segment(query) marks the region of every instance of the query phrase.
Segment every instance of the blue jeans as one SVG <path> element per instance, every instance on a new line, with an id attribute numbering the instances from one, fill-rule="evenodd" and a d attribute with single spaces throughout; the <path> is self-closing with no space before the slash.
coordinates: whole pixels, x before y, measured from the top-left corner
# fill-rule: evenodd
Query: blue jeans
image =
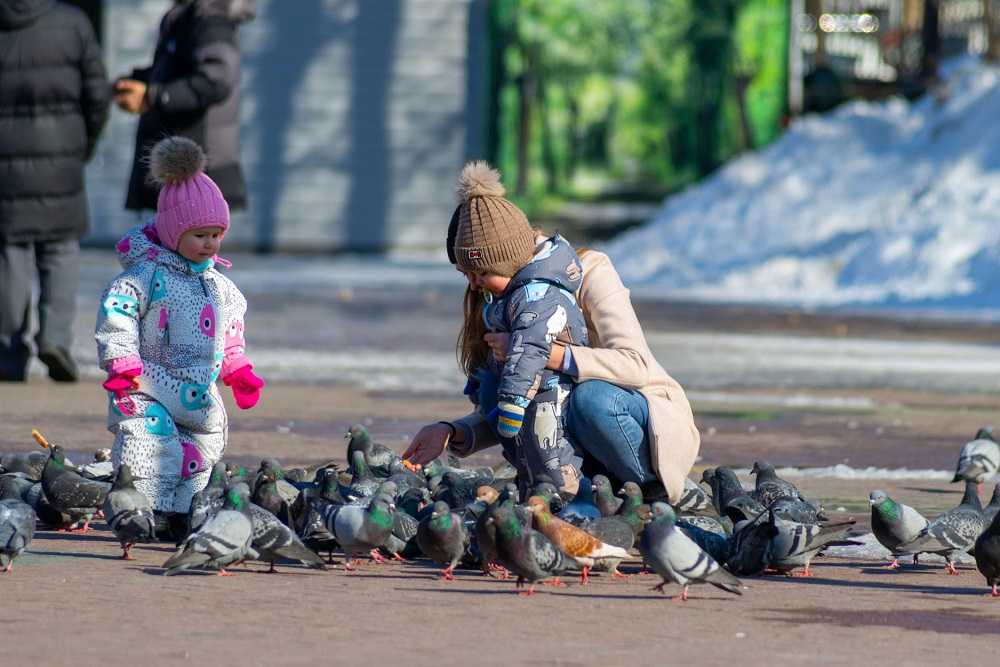
<path id="1" fill-rule="evenodd" d="M 640 392 L 623 388 L 601 380 L 588 380 L 577 385 L 571 392 L 567 417 L 567 430 L 573 442 L 598 464 L 598 471 L 612 478 L 612 482 L 623 483 L 631 480 L 641 485 L 657 479 L 651 463 L 648 435 L 649 412 L 646 399 Z M 585 464 L 585 469 L 593 466 Z"/>

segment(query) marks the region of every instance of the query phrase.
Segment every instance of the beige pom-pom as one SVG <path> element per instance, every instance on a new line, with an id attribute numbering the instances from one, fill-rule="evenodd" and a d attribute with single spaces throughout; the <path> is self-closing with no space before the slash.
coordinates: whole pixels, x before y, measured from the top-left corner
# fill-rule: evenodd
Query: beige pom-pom
<path id="1" fill-rule="evenodd" d="M 474 197 L 483 196 L 503 197 L 506 191 L 500 180 L 500 175 L 498 171 L 492 168 L 484 161 L 474 161 L 466 164 L 459 175 L 457 193 L 460 202 L 465 202 Z"/>
<path id="2" fill-rule="evenodd" d="M 184 137 L 175 136 L 163 139 L 154 146 L 150 154 L 150 178 L 161 186 L 186 181 L 192 178 L 204 169 L 206 158 L 204 152 L 196 142 Z"/>

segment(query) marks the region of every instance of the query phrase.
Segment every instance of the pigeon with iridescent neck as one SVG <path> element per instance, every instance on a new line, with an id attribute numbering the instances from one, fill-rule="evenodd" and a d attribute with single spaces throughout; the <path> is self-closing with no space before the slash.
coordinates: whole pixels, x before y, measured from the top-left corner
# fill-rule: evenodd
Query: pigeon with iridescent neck
<path id="1" fill-rule="evenodd" d="M 379 443 L 373 442 L 366 428 L 360 424 L 350 427 L 345 437 L 349 441 L 347 453 L 347 460 L 353 462 L 355 452 L 362 452 L 366 466 L 375 477 L 389 478 L 398 467 L 400 460 L 399 455 L 391 449 Z"/>
<path id="2" fill-rule="evenodd" d="M 914 553 L 906 549 L 927 528 L 928 520 L 910 506 L 895 501 L 883 491 L 875 490 L 870 493 L 869 500 L 871 507 L 871 520 L 872 532 L 880 544 L 889 550 L 892 558 L 889 568 L 900 568 L 898 556 Z"/>
<path id="3" fill-rule="evenodd" d="M 147 497 L 135 487 L 130 467 L 123 462 L 119 467 L 111 490 L 108 494 L 103 507 L 105 519 L 112 531 L 119 540 L 123 551 L 122 560 L 132 560 L 128 550 L 137 543 L 146 543 L 155 541 L 155 519 L 152 506 Z"/>
<path id="4" fill-rule="evenodd" d="M 628 556 L 628 552 L 623 548 L 607 544 L 581 529 L 554 516 L 550 511 L 548 503 L 540 497 L 534 496 L 528 499 L 528 507 L 532 515 L 534 527 L 581 567 L 581 585 L 587 585 L 591 568 L 610 572 L 616 576 L 621 576 L 617 569 L 618 564 Z"/>
<path id="5" fill-rule="evenodd" d="M 451 511 L 447 504 L 442 501 L 438 501 L 433 504 L 431 513 L 420 522 L 417 529 L 416 540 L 422 552 L 437 563 L 445 566 L 441 576 L 446 580 L 453 580 L 453 570 L 466 552 L 470 541 L 470 535 L 465 529 L 461 517 Z"/>
<path id="6" fill-rule="evenodd" d="M 486 521 L 495 525 L 496 535 L 496 548 L 499 563 L 517 576 L 517 588 L 521 588 L 525 583 L 529 584 L 528 590 L 520 593 L 526 595 L 533 595 L 536 582 L 554 577 L 558 586 L 558 577 L 572 567 L 573 562 L 547 538 L 541 533 L 532 529 L 529 524 L 522 521 L 510 505 L 498 503 L 496 509 L 488 515 Z"/>
<path id="7" fill-rule="evenodd" d="M 256 559 L 259 554 L 252 546 L 253 522 L 250 504 L 249 489 L 246 484 L 240 483 L 227 491 L 223 508 L 203 524 L 200 529 L 186 538 L 175 553 L 164 563 L 165 575 L 171 575 L 194 568 L 217 569 L 219 575 L 229 576 L 224 567 L 249 559 Z"/>
<path id="8" fill-rule="evenodd" d="M 623 501 L 621 497 L 616 497 L 613 490 L 609 479 L 603 475 L 595 475 L 592 482 L 593 489 L 594 503 L 598 508 L 602 516 L 608 517 L 616 514 Z"/>
<path id="9" fill-rule="evenodd" d="M 386 561 L 379 551 L 392 533 L 395 508 L 391 498 L 377 494 L 365 508 L 359 505 L 327 505 L 321 508 L 326 528 L 343 550 L 348 558 L 344 568 L 351 571 L 361 555 L 367 554 L 378 563 Z"/>
<path id="10" fill-rule="evenodd" d="M 91 518 L 100 510 L 111 487 L 108 483 L 88 479 L 67 468 L 63 448 L 58 445 L 51 445 L 49 458 L 42 473 L 42 486 L 45 496 L 54 508 L 70 517 L 71 527 L 82 520 L 81 532 L 87 532 Z"/>

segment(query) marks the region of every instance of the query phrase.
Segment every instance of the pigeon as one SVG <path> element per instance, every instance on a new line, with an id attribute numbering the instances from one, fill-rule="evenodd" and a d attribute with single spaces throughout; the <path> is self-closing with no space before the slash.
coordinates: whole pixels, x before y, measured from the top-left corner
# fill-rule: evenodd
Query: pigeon
<path id="1" fill-rule="evenodd" d="M 871 507 L 871 521 L 872 531 L 879 543 L 890 551 L 892 558 L 889 568 L 900 568 L 898 557 L 908 553 L 907 547 L 927 528 L 928 520 L 911 507 L 895 501 L 881 490 L 875 490 L 870 493 L 869 500 Z"/>
<path id="2" fill-rule="evenodd" d="M 732 512 L 727 512 L 727 507 L 734 506 L 740 508 L 739 521 L 755 517 L 764 512 L 766 508 L 750 496 L 741 484 L 732 469 L 724 466 L 720 466 L 714 469 L 706 470 L 703 474 L 703 482 L 707 482 L 712 490 L 712 499 L 713 505 L 720 516 L 732 516 Z"/>
<path id="3" fill-rule="evenodd" d="M 836 541 L 841 540 L 848 529 L 857 522 L 853 519 L 838 522 L 818 523 L 801 523 L 784 518 L 769 509 L 768 513 L 770 523 L 777 531 L 772 540 L 770 566 L 778 571 L 795 576 L 812 577 L 810 565 L 813 558 L 825 547 Z M 794 569 L 801 566 L 805 567 L 800 574 L 794 575 Z"/>
<path id="4" fill-rule="evenodd" d="M 560 510 L 559 517 L 572 523 L 577 524 L 583 521 L 591 519 L 595 519 L 603 515 L 600 510 L 593 502 L 593 492 L 591 480 L 583 475 L 580 479 L 580 484 L 576 495 L 573 500 Z"/>
<path id="5" fill-rule="evenodd" d="M 636 539 L 636 535 L 631 524 L 622 516 L 611 516 L 607 517 L 599 517 L 582 523 L 579 527 L 586 532 L 605 543 L 628 550 L 634 546 Z"/>
<path id="6" fill-rule="evenodd" d="M 251 546 L 258 554 L 258 559 L 270 563 L 269 573 L 276 573 L 275 562 L 280 559 L 296 560 L 313 569 L 326 569 L 323 559 L 305 545 L 297 535 L 275 515 L 263 507 L 251 502 L 250 513 L 253 526 Z"/>
<path id="7" fill-rule="evenodd" d="M 218 575 L 225 576 L 232 574 L 224 570 L 226 566 L 249 559 L 255 559 L 260 556 L 252 546 L 254 529 L 250 506 L 249 489 L 245 484 L 239 483 L 227 491 L 223 508 L 205 522 L 195 533 L 188 535 L 175 552 L 163 565 L 165 576 L 200 567 L 218 569 Z"/>
<path id="8" fill-rule="evenodd" d="M 742 595 L 741 582 L 725 570 L 707 553 L 681 531 L 675 528 L 675 514 L 672 508 L 664 503 L 654 503 L 654 519 L 644 530 L 640 543 L 640 550 L 645 560 L 663 581 L 652 589 L 663 592 L 666 584 L 673 582 L 683 587 L 680 599 L 685 602 L 688 598 L 688 589 L 691 584 L 708 583 L 730 593 Z"/>
<path id="9" fill-rule="evenodd" d="M 437 563 L 446 566 L 441 575 L 444 580 L 454 580 L 453 572 L 455 567 L 465 554 L 470 542 L 470 536 L 465 528 L 461 517 L 451 511 L 448 505 L 442 501 L 436 501 L 432 507 L 432 512 L 419 523 L 416 536 L 417 542 L 422 552 Z"/>
<path id="10" fill-rule="evenodd" d="M 498 503 L 496 509 L 488 514 L 487 523 L 494 524 L 496 532 L 496 549 L 499 562 L 511 572 L 517 575 L 517 588 L 519 589 L 526 583 L 530 584 L 528 590 L 518 594 L 533 595 L 536 582 L 554 577 L 558 586 L 558 577 L 572 567 L 573 562 L 543 534 L 532 529 L 529 523 L 524 522 L 508 503 Z"/>
<path id="11" fill-rule="evenodd" d="M 378 563 L 386 561 L 378 552 L 392 533 L 395 507 L 390 498 L 383 495 L 376 495 L 366 508 L 356 505 L 328 505 L 323 510 L 325 524 L 328 531 L 341 547 L 349 559 L 344 568 L 352 571 L 360 555 L 367 553 Z"/>
<path id="12" fill-rule="evenodd" d="M 743 521 L 749 520 L 767 512 L 767 508 L 749 495 L 744 494 L 729 500 L 723 509 L 723 515 L 729 518 L 734 524 Z"/>
<path id="13" fill-rule="evenodd" d="M 54 508 L 70 516 L 71 526 L 83 520 L 82 532 L 89 530 L 89 522 L 101 507 L 110 489 L 110 484 L 87 479 L 66 467 L 64 451 L 60 445 L 51 445 L 50 455 L 42 474 L 42 485 L 45 496 Z"/>
<path id="14" fill-rule="evenodd" d="M 417 519 L 402 511 L 395 511 L 393 515 L 393 527 L 390 535 L 382 547 L 383 551 L 387 552 L 393 559 L 401 561 L 419 556 L 422 552 L 416 539 L 419 523 Z"/>
<path id="15" fill-rule="evenodd" d="M 972 481 L 978 484 L 983 483 L 986 479 L 995 475 L 1000 467 L 1000 445 L 994 439 L 991 427 L 986 427 L 977 432 L 974 439 L 963 446 L 958 461 L 952 482 L 957 482 L 963 480 Z"/>
<path id="16" fill-rule="evenodd" d="M 222 507 L 224 503 L 226 486 L 229 480 L 226 464 L 222 461 L 215 463 L 211 471 L 209 481 L 205 488 L 194 494 L 188 516 L 188 535 L 197 532 L 206 521 L 217 513 Z"/>
<path id="17" fill-rule="evenodd" d="M 730 542 L 726 535 L 704 529 L 698 525 L 689 523 L 682 517 L 678 517 L 674 525 L 705 551 L 717 562 L 721 564 L 726 563 L 730 555 Z"/>
<path id="18" fill-rule="evenodd" d="M 252 496 L 252 502 L 271 513 L 286 526 L 292 526 L 291 507 L 284 497 L 279 493 L 277 485 L 280 478 L 279 475 L 283 475 L 279 468 L 266 470 L 258 477 L 258 484 Z"/>
<path id="19" fill-rule="evenodd" d="M 13 562 L 29 545 L 32 540 L 35 527 L 36 518 L 35 513 L 31 506 L 18 499 L 0 500 L 0 571 L 11 572 Z"/>
<path id="20" fill-rule="evenodd" d="M 682 527 L 689 526 L 718 535 L 725 539 L 728 537 L 727 531 L 721 522 L 714 517 L 702 515 L 688 514 L 681 514 L 676 516 L 676 523 L 678 527 Z"/>
<path id="21" fill-rule="evenodd" d="M 642 493 L 640 487 L 635 482 L 626 482 L 618 493 L 623 497 L 623 502 L 616 515 L 627 521 L 632 529 L 634 534 L 637 538 L 643 531 L 645 524 L 643 513 Z"/>
<path id="22" fill-rule="evenodd" d="M 112 487 L 105 500 L 103 508 L 105 519 L 112 531 L 119 540 L 123 551 L 122 560 L 133 560 L 128 551 L 135 543 L 155 541 L 155 518 L 151 504 L 147 497 L 135 487 L 130 467 L 123 463 L 119 467 Z"/>
<path id="23" fill-rule="evenodd" d="M 773 543 L 778 534 L 778 529 L 768 520 L 769 514 L 765 511 L 749 519 L 744 519 L 735 523 L 729 557 L 726 562 L 726 567 L 729 571 L 738 576 L 755 576 L 761 574 L 770 566 L 773 550 Z"/>
<path id="24" fill-rule="evenodd" d="M 621 497 L 616 497 L 611 486 L 609 479 L 603 475 L 595 475 L 593 479 L 593 489 L 594 503 L 598 508 L 602 516 L 608 517 L 616 514 L 623 501 Z"/>
<path id="25" fill-rule="evenodd" d="M 366 428 L 360 424 L 350 427 L 345 437 L 349 440 L 347 455 L 348 461 L 353 461 L 355 452 L 361 452 L 366 465 L 373 475 L 384 478 L 390 477 L 393 473 L 393 467 L 400 462 L 400 457 L 391 449 L 381 444 L 373 442 Z"/>
<path id="26" fill-rule="evenodd" d="M 0 500 L 11 499 L 17 499 L 27 502 L 26 498 L 31 491 L 33 486 L 38 482 L 33 480 L 26 474 L 22 472 L 0 473 Z"/>
<path id="27" fill-rule="evenodd" d="M 787 497 L 799 500 L 802 496 L 795 485 L 778 477 L 772 464 L 764 461 L 755 461 L 751 473 L 756 475 L 756 483 L 753 495 L 763 506 L 769 506 L 778 498 Z"/>
<path id="28" fill-rule="evenodd" d="M 455 472 L 449 471 L 444 473 L 442 481 L 435 491 L 432 496 L 435 501 L 440 500 L 446 502 L 451 508 L 461 508 L 476 500 L 476 490 L 479 485 L 475 484 L 475 478 L 466 478 Z"/>
<path id="29" fill-rule="evenodd" d="M 800 499 L 785 496 L 778 498 L 772 502 L 768 508 L 781 517 L 789 520 L 804 523 L 816 523 L 830 520 L 822 512 L 818 510 L 815 504 Z"/>
<path id="30" fill-rule="evenodd" d="M 696 513 L 705 511 L 712 506 L 712 500 L 696 483 L 688 478 L 684 478 L 684 489 L 680 499 L 674 506 L 675 512 L 679 514 L 684 513 Z"/>
<path id="31" fill-rule="evenodd" d="M 961 504 L 933 520 L 909 546 L 908 551 L 912 553 L 926 553 L 939 554 L 945 558 L 947 573 L 954 575 L 960 574 L 954 565 L 954 559 L 974 546 L 975 541 L 984 530 L 984 522 L 982 508 L 977 492 L 977 483 L 972 480 L 965 480 L 966 487 Z"/>
<path id="32" fill-rule="evenodd" d="M 622 576 L 617 569 L 618 564 L 628 556 L 628 551 L 623 548 L 610 545 L 605 543 L 579 528 L 552 515 L 547 502 L 540 497 L 534 496 L 528 499 L 528 507 L 532 515 L 534 527 L 547 538 L 566 555 L 573 559 L 582 568 L 581 585 L 588 584 L 590 570 L 595 567 L 610 572 L 616 576 Z"/>
<path id="33" fill-rule="evenodd" d="M 419 521 L 423 520 L 427 516 L 433 511 L 430 493 L 426 488 L 412 488 L 404 492 L 397 504 L 397 508 L 408 514 Z"/>
<path id="34" fill-rule="evenodd" d="M 986 525 L 991 524 L 994 518 L 1000 510 L 1000 483 L 996 483 L 994 490 L 989 503 L 983 510 L 984 521 Z"/>
<path id="35" fill-rule="evenodd" d="M 536 481 L 528 493 L 528 497 L 536 496 L 545 500 L 548 504 L 551 510 L 557 512 L 561 510 L 565 503 L 559 493 L 557 488 L 548 475 L 543 473 L 536 476 Z"/>
<path id="36" fill-rule="evenodd" d="M 991 597 L 1000 597 L 1000 591 L 998 591 L 998 583 L 1000 583 L 1000 514 L 994 516 L 992 521 L 975 542 L 975 548 L 974 552 L 977 568 L 986 579 L 987 585 L 991 587 Z"/>
<path id="37" fill-rule="evenodd" d="M 498 562 L 499 558 L 497 543 L 497 524 L 495 520 L 496 511 L 502 507 L 510 510 L 523 526 L 530 526 L 530 515 L 515 503 L 518 497 L 516 484 L 507 483 L 501 493 L 489 486 L 481 486 L 477 491 L 477 502 L 482 502 L 487 505 L 477 519 L 472 533 L 473 543 L 480 556 L 480 565 L 483 573 L 492 576 L 492 570 L 502 570 L 506 579 L 506 569 Z"/>
<path id="38" fill-rule="evenodd" d="M 13 473 L 22 473 L 26 475 L 34 481 L 40 481 L 45 466 L 49 457 L 45 452 L 35 450 L 27 453 L 16 453 L 4 455 L 0 458 L 0 472 Z"/>
<path id="39" fill-rule="evenodd" d="M 363 451 L 357 450 L 351 454 L 350 464 L 351 480 L 349 485 L 340 484 L 337 488 L 338 493 L 345 503 L 374 495 L 382 481 L 373 475 L 369 469 Z"/>

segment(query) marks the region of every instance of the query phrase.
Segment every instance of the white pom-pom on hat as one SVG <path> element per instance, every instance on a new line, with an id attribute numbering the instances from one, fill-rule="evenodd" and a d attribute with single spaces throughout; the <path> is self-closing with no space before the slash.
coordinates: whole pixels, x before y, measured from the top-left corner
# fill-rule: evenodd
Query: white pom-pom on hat
<path id="1" fill-rule="evenodd" d="M 161 186 L 183 182 L 189 180 L 204 170 L 206 159 L 205 153 L 197 143 L 185 137 L 173 136 L 159 141 L 152 149 L 150 155 L 150 178 Z"/>
<path id="2" fill-rule="evenodd" d="M 500 173 L 484 161 L 474 161 L 466 164 L 460 173 L 458 181 L 457 194 L 460 202 L 466 202 L 475 197 L 489 196 L 494 197 L 503 197 L 506 191 L 500 180 Z"/>

